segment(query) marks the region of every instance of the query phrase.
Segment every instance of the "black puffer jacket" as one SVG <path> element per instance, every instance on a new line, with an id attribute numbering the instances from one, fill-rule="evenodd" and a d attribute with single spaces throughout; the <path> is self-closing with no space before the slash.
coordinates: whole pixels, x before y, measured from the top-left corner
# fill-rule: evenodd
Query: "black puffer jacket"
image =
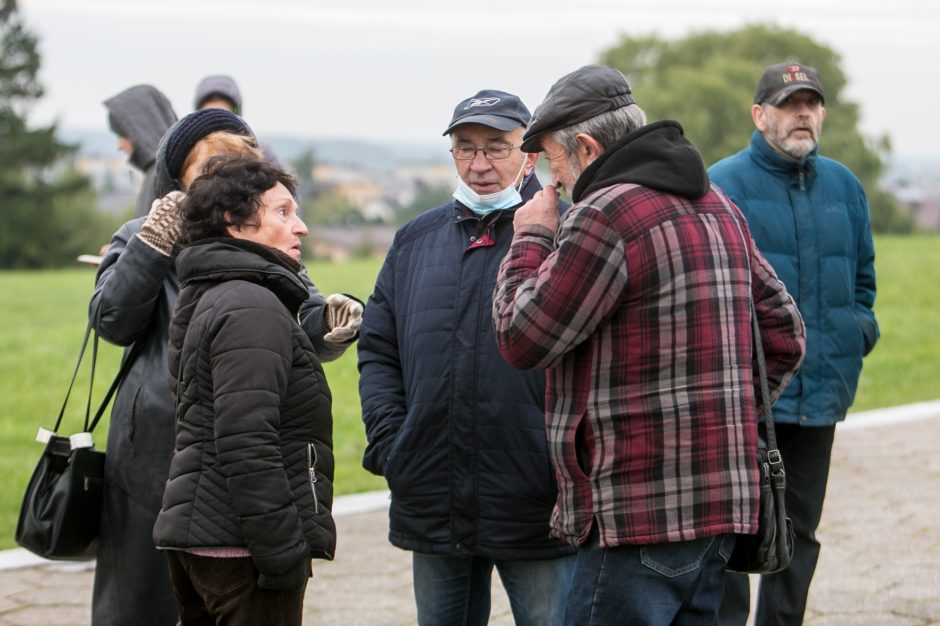
<path id="1" fill-rule="evenodd" d="M 176 447 L 160 513 L 154 529 L 154 540 L 160 548 L 247 547 L 261 575 L 260 586 L 291 589 L 301 572 L 306 573 L 310 558 L 333 559 L 336 529 L 331 515 L 333 474 L 331 396 L 319 361 L 296 316 L 308 293 L 302 280 L 273 252 L 258 244 L 229 238 L 199 242 L 184 249 L 177 258 L 177 270 L 183 285 L 170 329 L 169 367 L 178 400 Z"/>

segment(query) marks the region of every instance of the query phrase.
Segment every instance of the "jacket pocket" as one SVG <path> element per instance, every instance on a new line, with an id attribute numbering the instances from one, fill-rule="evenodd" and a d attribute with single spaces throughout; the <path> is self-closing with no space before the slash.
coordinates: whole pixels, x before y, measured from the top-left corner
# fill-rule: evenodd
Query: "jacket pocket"
<path id="1" fill-rule="evenodd" d="M 131 402 L 126 436 L 129 444 L 133 444 L 138 417 L 141 412 L 140 405 L 142 401 L 141 397 L 143 392 L 143 385 L 138 385 L 134 393 L 132 402 Z"/>
<path id="2" fill-rule="evenodd" d="M 383 475 L 386 479 L 387 483 L 391 486 L 393 476 L 395 475 L 399 458 L 398 450 L 401 448 L 404 437 L 404 424 L 402 424 L 396 432 L 389 439 L 386 449 L 387 451 L 383 466 Z"/>
<path id="3" fill-rule="evenodd" d="M 681 542 L 667 542 L 643 546 L 640 550 L 640 557 L 643 565 L 667 578 L 675 578 L 694 571 L 700 567 L 703 559 L 715 540 L 714 536 L 700 539 Z"/>
<path id="4" fill-rule="evenodd" d="M 307 466 L 310 486 L 314 502 L 314 513 L 319 514 L 319 504 L 316 490 L 318 481 L 316 473 L 316 467 L 318 459 L 317 452 L 314 443 L 307 443 Z"/>

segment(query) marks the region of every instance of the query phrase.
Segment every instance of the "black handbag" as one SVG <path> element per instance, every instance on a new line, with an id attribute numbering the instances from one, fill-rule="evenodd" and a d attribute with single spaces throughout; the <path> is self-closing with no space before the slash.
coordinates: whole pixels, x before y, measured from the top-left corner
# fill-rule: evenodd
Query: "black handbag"
<path id="1" fill-rule="evenodd" d="M 119 371 L 94 417 L 90 420 L 91 401 L 98 344 L 98 336 L 90 323 L 84 337 L 76 366 L 61 409 L 52 432 L 41 428 L 37 440 L 46 442 L 45 448 L 27 486 L 19 514 L 15 535 L 16 542 L 28 550 L 47 559 L 80 561 L 93 559 L 96 554 L 103 488 L 105 453 L 92 448 L 92 433 L 130 366 L 136 347 L 123 360 Z M 90 335 L 94 332 L 89 392 L 82 432 L 71 437 L 57 435 Z"/>
<path id="2" fill-rule="evenodd" d="M 757 457 L 760 474 L 759 487 L 759 527 L 756 535 L 738 535 L 726 569 L 734 572 L 761 574 L 777 572 L 786 568 L 792 559 L 794 546 L 794 532 L 791 520 L 786 514 L 785 499 L 786 482 L 783 460 L 777 447 L 771 407 L 769 387 L 767 379 L 766 365 L 758 321 L 752 305 L 752 321 L 755 356 L 758 368 L 762 409 L 758 421 L 758 442 Z"/>

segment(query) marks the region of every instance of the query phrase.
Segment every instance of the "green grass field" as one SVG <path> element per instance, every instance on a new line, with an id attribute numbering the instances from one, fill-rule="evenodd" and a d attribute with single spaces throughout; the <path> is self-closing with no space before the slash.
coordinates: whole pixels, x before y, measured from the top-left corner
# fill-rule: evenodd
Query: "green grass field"
<path id="1" fill-rule="evenodd" d="M 0 406 L 0 548 L 14 547 L 13 532 L 23 489 L 43 447 L 34 440 L 39 426 L 51 428 L 61 406 L 87 321 L 87 306 L 94 282 L 93 268 L 37 272 L 0 272 Z M 360 467 L 366 438 L 360 416 L 355 345 L 339 359 L 323 366 L 333 394 L 334 444 L 336 459 L 335 488 L 338 495 L 385 488 L 384 479 L 371 475 Z M 307 269 L 323 293 L 346 292 L 365 300 L 371 292 L 380 260 L 357 260 L 341 264 L 314 262 Z M 62 432 L 78 432 L 81 428 L 88 386 L 87 365 L 90 360 L 90 351 L 72 393 Z M 96 376 L 96 398 L 100 400 L 117 370 L 121 350 L 102 341 Z M 104 420 L 96 430 L 95 443 L 100 448 L 105 445 L 107 424 Z"/>
<path id="2" fill-rule="evenodd" d="M 13 547 L 13 531 L 22 491 L 42 448 L 33 438 L 39 426 L 51 427 L 59 410 L 86 322 L 86 309 L 95 274 L 90 268 L 45 272 L 0 272 L 0 431 L 0 548 Z M 940 398 L 940 236 L 919 236 L 915 237 L 881 237 L 876 240 L 879 293 L 876 308 L 882 331 L 881 341 L 866 361 L 854 411 Z M 367 474 L 360 465 L 365 439 L 360 417 L 355 349 L 325 367 L 334 402 L 337 495 L 384 488 L 384 480 Z M 324 293 L 343 291 L 367 299 L 381 261 L 367 260 L 340 264 L 313 263 L 308 270 Z M 96 386 L 99 399 L 117 368 L 119 350 L 103 343 Z M 79 430 L 88 378 L 85 371 L 77 383 L 64 431 Z M 100 448 L 104 445 L 106 425 L 101 425 L 96 440 Z"/>

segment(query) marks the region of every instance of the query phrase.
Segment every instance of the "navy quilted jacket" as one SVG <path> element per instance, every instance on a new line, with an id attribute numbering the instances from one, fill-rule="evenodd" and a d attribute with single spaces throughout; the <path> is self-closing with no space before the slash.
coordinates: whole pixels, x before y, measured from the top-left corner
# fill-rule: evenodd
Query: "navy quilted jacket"
<path id="1" fill-rule="evenodd" d="M 429 210 L 398 231 L 366 307 L 359 340 L 360 393 L 368 443 L 363 463 L 368 470 L 386 477 L 391 493 L 389 541 L 400 548 L 434 554 L 471 554 L 500 559 L 543 559 L 572 553 L 572 549 L 549 537 L 549 519 L 556 497 L 556 487 L 548 457 L 544 424 L 545 377 L 542 371 L 525 372 L 514 369 L 500 357 L 494 338 L 490 313 L 497 270 L 512 238 L 512 211 L 499 212 L 490 231 L 460 204 L 454 202 Z M 522 187 L 525 200 L 541 188 L 534 176 Z"/>

